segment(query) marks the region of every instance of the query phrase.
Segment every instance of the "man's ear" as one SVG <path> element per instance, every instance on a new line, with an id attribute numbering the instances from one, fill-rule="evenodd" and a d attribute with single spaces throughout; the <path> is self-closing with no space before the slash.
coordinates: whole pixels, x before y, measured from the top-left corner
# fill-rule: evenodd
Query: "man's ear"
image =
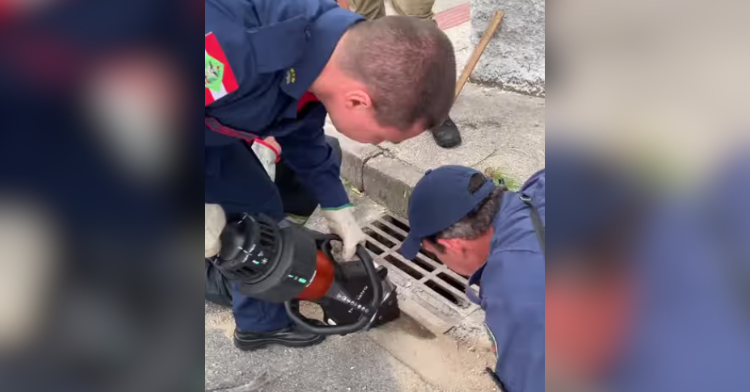
<path id="1" fill-rule="evenodd" d="M 463 242 L 465 241 L 459 238 L 451 238 L 449 239 L 438 239 L 437 242 L 447 249 L 454 250 L 459 250 L 463 248 Z"/>
<path id="2" fill-rule="evenodd" d="M 347 108 L 354 109 L 367 109 L 372 108 L 372 102 L 371 98 L 367 92 L 363 90 L 353 90 L 345 94 L 345 103 Z"/>
<path id="3" fill-rule="evenodd" d="M 439 256 L 440 255 L 444 253 L 442 249 L 438 248 L 437 243 L 434 243 L 427 239 L 423 239 L 422 242 L 422 248 L 431 253 Z M 438 242 L 439 244 L 439 239 Z"/>

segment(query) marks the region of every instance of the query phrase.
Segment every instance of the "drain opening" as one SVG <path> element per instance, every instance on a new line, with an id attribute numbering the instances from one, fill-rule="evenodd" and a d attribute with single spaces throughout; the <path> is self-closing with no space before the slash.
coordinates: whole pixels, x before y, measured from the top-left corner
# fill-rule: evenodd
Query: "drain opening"
<path id="1" fill-rule="evenodd" d="M 406 273 L 413 278 L 419 281 L 424 275 L 412 267 L 400 260 L 396 257 L 392 255 L 389 255 L 384 258 L 390 264 Z"/>
<path id="2" fill-rule="evenodd" d="M 421 249 L 420 252 L 423 255 L 433 261 L 441 265 L 443 265 L 443 264 L 436 255 L 424 249 Z"/>
<path id="3" fill-rule="evenodd" d="M 406 238 L 406 236 L 402 234 L 402 233 L 383 223 L 379 221 L 375 221 L 373 225 L 387 234 L 400 241 L 404 241 Z"/>
<path id="4" fill-rule="evenodd" d="M 416 259 L 412 260 L 412 262 L 425 270 L 429 272 L 435 271 L 435 267 L 428 263 L 422 260 L 418 257 Z"/>
<path id="5" fill-rule="evenodd" d="M 366 235 L 374 239 L 381 244 L 388 248 L 393 248 L 396 244 L 387 238 L 378 233 L 373 230 L 368 228 L 364 228 L 363 230 Z"/>
<path id="6" fill-rule="evenodd" d="M 466 288 L 466 285 L 449 275 L 445 273 L 441 273 L 437 275 L 437 277 L 447 283 L 461 292 L 465 292 Z"/>
<path id="7" fill-rule="evenodd" d="M 461 308 L 468 308 L 470 304 L 469 304 L 467 300 L 456 295 L 441 286 L 435 282 L 430 280 L 425 283 L 425 285 L 444 298 L 455 305 Z"/>
<path id="8" fill-rule="evenodd" d="M 431 264 L 423 259 L 421 259 L 418 254 L 416 258 L 412 260 L 408 260 L 408 262 L 413 263 L 425 270 L 425 271 L 430 272 L 434 271 L 437 268 Z M 400 247 L 395 251 L 400 253 L 401 249 L 401 248 Z"/>
<path id="9" fill-rule="evenodd" d="M 411 230 L 410 229 L 408 225 L 402 222 L 396 218 L 388 215 L 387 215 L 382 218 L 383 221 L 387 222 L 400 229 L 407 233 Z"/>
<path id="10" fill-rule="evenodd" d="M 430 259 L 419 253 L 418 253 L 416 258 L 418 259 L 418 262 L 424 263 L 431 266 L 434 270 L 434 268 L 438 268 L 442 266 L 442 263 L 436 262 L 435 261 Z"/>
<path id="11" fill-rule="evenodd" d="M 378 256 L 386 252 L 387 251 L 383 249 L 375 243 L 368 239 L 365 243 L 365 248 L 377 256 Z"/>

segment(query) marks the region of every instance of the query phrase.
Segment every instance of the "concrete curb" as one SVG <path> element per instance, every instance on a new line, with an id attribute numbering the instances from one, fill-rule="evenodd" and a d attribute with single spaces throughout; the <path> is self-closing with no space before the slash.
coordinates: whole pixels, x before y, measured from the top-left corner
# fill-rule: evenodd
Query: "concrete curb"
<path id="1" fill-rule="evenodd" d="M 372 159 L 385 153 L 385 150 L 377 146 L 359 143 L 350 139 L 336 131 L 332 124 L 328 123 L 325 129 L 326 134 L 336 137 L 340 142 L 342 150 L 342 155 L 341 176 L 351 183 L 353 187 L 361 191 L 364 190 L 364 173 L 366 164 Z"/>
<path id="2" fill-rule="evenodd" d="M 358 143 L 337 132 L 330 122 L 325 125 L 325 133 L 340 140 L 342 151 L 341 176 L 355 188 L 366 193 L 371 198 L 397 215 L 406 218 L 408 209 L 408 201 L 414 186 L 423 175 L 423 171 L 412 165 L 395 158 L 387 150 L 377 146 Z"/>
<path id="3" fill-rule="evenodd" d="M 397 215 L 406 218 L 408 209 L 408 204 L 413 188 L 422 177 L 424 172 L 409 164 L 384 153 L 367 161 L 363 170 L 363 178 L 364 190 L 368 196 L 384 206 Z"/>

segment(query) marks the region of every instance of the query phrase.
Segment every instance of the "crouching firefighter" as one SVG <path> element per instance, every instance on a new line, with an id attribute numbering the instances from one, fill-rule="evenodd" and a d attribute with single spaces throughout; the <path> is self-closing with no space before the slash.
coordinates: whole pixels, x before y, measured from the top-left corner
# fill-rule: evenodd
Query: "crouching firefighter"
<path id="1" fill-rule="evenodd" d="M 486 327 L 498 358 L 496 370 L 486 369 L 494 381 L 503 392 L 543 392 L 545 387 L 545 214 L 546 206 L 545 189 L 546 175 L 543 170 L 531 177 L 518 193 L 510 191 L 474 169 L 461 166 L 445 166 L 427 172 L 415 187 L 410 200 L 408 212 L 411 230 L 400 251 L 408 259 L 415 259 L 422 248 L 435 255 L 450 268 L 461 275 L 470 276 L 469 286 L 477 285 L 481 288 L 478 296 L 471 287 L 467 289 L 468 298 L 481 306 L 486 312 Z"/>
<path id="2" fill-rule="evenodd" d="M 289 216 L 302 223 L 319 204 L 331 229 L 343 242 L 343 257 L 350 260 L 365 237 L 353 218 L 351 205 L 340 179 L 340 156 L 324 135 L 323 128 L 327 113 L 339 132 L 354 140 L 365 143 L 400 142 L 441 124 L 447 117 L 452 104 L 456 74 L 453 48 L 448 37 L 432 23 L 409 18 L 389 17 L 370 22 L 328 0 L 205 0 L 205 203 L 218 205 L 222 209 L 208 208 L 206 216 L 221 223 L 222 214 L 263 214 L 278 222 Z M 324 337 L 299 328 L 289 317 L 283 304 L 266 302 L 242 294 L 235 283 L 227 287 L 207 258 L 205 264 L 207 300 L 232 305 L 236 322 L 235 345 L 241 349 L 249 350 L 272 344 L 300 347 L 320 343 Z M 274 149 L 282 149 L 273 181 L 260 162 Z M 216 254 L 221 248 L 207 240 L 206 258 Z"/>

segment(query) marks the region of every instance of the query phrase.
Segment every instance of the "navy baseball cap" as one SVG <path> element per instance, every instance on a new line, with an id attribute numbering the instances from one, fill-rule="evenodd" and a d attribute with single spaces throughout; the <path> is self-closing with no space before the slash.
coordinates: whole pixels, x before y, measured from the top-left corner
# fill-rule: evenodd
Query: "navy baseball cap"
<path id="1" fill-rule="evenodd" d="M 491 179 L 487 179 L 483 185 L 473 193 L 469 189 L 470 180 L 473 175 L 482 173 L 468 167 L 460 166 L 444 166 L 427 172 L 423 178 L 416 185 L 410 198 L 408 214 L 411 229 L 400 250 L 401 254 L 408 259 L 414 259 L 419 251 L 423 239 L 439 233 L 455 224 L 477 208 L 491 193 L 497 187 Z"/>

